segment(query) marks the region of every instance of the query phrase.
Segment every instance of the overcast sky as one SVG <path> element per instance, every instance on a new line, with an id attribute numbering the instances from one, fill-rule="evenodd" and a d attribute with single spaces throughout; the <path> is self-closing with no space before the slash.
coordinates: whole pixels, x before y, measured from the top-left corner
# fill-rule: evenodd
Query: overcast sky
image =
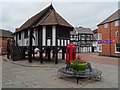
<path id="1" fill-rule="evenodd" d="M 66 20 L 72 25 L 75 27 L 77 26 L 81 26 L 89 28 L 93 29 L 92 30 L 97 28 L 97 24 L 98 24 L 112 14 L 118 9 L 118 2 L 52 2 L 52 3 L 56 11 Z M 5 29 L 6 29 L 10 30 L 14 32 L 17 27 L 19 28 L 23 23 L 31 17 L 39 12 L 48 6 L 51 2 L 8 2 L 1 2 L 0 5 L 0 10 L 2 10 L 2 15 L 1 13 L 0 15 L 2 20 L 0 20 L 0 25 L 3 25 L 0 28 Z M 2 6 L 2 9 L 1 8 Z"/>

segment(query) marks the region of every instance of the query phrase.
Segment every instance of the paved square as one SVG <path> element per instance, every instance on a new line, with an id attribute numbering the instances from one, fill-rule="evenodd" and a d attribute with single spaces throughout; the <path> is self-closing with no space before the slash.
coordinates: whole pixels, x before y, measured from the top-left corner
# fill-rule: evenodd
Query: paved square
<path id="1" fill-rule="evenodd" d="M 85 60 L 90 62 L 94 68 L 98 69 L 102 71 L 102 78 L 100 82 L 92 80 L 84 79 L 80 79 L 78 85 L 75 78 L 71 78 L 59 79 L 57 75 L 57 73 L 58 69 L 66 65 L 64 60 L 59 60 L 59 62 L 57 65 L 53 63 L 55 62 L 53 61 L 46 61 L 43 65 L 39 63 L 40 62 L 36 60 L 32 63 L 28 63 L 28 60 L 18 61 L 12 62 L 14 61 L 2 61 L 2 87 L 5 88 L 118 88 L 118 58 L 114 58 L 108 57 L 98 56 L 98 54 L 96 53 L 82 53 L 84 54 L 80 54 Z M 3 58 L 5 58 L 4 56 Z"/>

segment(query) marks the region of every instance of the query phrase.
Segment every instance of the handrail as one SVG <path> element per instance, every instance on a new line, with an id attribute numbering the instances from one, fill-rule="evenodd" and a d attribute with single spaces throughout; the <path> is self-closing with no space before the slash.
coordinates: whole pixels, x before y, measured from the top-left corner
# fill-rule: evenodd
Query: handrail
<path id="1" fill-rule="evenodd" d="M 12 59 L 14 55 L 13 50 L 11 47 L 9 40 L 7 46 L 9 50 L 12 57 Z"/>
<path id="2" fill-rule="evenodd" d="M 10 54 L 12 57 L 13 60 L 15 56 L 15 51 L 13 50 L 15 46 L 17 50 L 16 50 L 19 56 L 21 57 L 22 51 L 21 49 L 15 41 L 11 42 L 13 41 L 8 40 L 8 42 L 7 47 L 10 52 Z"/>
<path id="3" fill-rule="evenodd" d="M 21 49 L 18 45 L 17 42 L 15 42 L 16 46 L 21 54 L 22 54 L 22 50 Z"/>

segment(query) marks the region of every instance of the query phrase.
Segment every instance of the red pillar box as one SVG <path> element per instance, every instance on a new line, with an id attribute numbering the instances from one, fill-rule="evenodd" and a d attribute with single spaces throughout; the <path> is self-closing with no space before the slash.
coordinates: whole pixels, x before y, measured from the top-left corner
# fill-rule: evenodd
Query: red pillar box
<path id="1" fill-rule="evenodd" d="M 66 48 L 66 64 L 68 64 L 72 61 L 75 61 L 76 59 L 76 45 L 74 44 L 68 44 Z"/>

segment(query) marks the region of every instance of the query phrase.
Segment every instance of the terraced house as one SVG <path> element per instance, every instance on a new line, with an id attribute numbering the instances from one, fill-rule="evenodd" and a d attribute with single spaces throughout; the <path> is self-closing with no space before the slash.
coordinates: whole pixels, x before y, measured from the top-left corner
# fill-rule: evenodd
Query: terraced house
<path id="1" fill-rule="evenodd" d="M 102 22 L 99 24 L 98 25 L 98 43 L 99 53 L 100 55 L 111 56 L 119 56 L 120 58 L 120 9 L 119 9 L 110 16 Z"/>

